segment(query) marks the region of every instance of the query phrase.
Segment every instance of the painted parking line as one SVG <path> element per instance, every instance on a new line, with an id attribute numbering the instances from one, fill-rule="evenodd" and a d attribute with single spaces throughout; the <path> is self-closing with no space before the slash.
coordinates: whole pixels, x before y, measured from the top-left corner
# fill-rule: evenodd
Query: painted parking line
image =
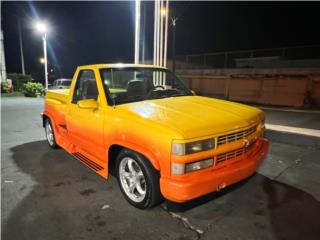
<path id="1" fill-rule="evenodd" d="M 266 124 L 266 129 L 277 131 L 292 133 L 297 134 L 306 135 L 315 137 L 319 137 L 320 139 L 320 130 L 313 129 L 301 128 L 287 126 L 281 125 L 270 124 Z"/>

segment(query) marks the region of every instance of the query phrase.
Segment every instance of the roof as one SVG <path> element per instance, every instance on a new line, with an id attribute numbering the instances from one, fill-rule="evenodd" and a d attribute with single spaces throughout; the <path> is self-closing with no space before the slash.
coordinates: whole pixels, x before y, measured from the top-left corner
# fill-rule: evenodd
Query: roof
<path id="1" fill-rule="evenodd" d="M 82 69 L 85 68 L 119 68 L 136 67 L 146 68 L 150 68 L 167 69 L 164 67 L 154 65 L 136 64 L 118 63 L 114 63 L 112 64 L 98 64 L 86 65 L 80 66 L 78 67 Z"/>

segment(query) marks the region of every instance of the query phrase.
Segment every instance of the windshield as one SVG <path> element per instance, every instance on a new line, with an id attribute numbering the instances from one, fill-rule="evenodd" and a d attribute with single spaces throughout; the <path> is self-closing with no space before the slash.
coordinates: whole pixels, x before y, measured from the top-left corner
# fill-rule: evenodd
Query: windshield
<path id="1" fill-rule="evenodd" d="M 156 99 L 183 96 L 192 95 L 191 91 L 172 73 L 167 70 L 155 68 L 136 68 L 122 68 L 102 69 L 101 72 L 102 79 L 109 99 L 112 104 L 119 104 L 140 101 L 151 99 Z"/>

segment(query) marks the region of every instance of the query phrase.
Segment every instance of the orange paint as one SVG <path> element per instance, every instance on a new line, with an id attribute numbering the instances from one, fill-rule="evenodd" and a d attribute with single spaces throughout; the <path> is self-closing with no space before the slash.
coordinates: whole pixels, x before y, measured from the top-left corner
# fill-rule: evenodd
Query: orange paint
<path id="1" fill-rule="evenodd" d="M 104 178 L 108 178 L 108 171 L 109 161 L 108 157 L 109 149 L 115 144 L 138 152 L 146 157 L 156 169 L 160 171 L 160 183 L 161 191 L 164 197 L 173 201 L 183 202 L 217 190 L 221 186 L 233 184 L 253 174 L 268 151 L 268 141 L 262 138 L 264 128 L 262 124 L 264 116 L 261 110 L 240 104 L 214 99 L 195 96 L 174 97 L 161 99 L 148 100 L 112 106 L 108 104 L 99 70 L 103 68 L 113 68 L 117 65 L 91 65 L 78 68 L 73 78 L 70 90 L 55 90 L 47 92 L 43 116 L 50 118 L 53 125 L 57 144 L 71 154 L 75 155 L 79 160 L 88 165 Z M 171 163 L 188 163 L 215 157 L 222 154 L 244 147 L 243 139 L 215 147 L 210 150 L 183 156 L 176 156 L 172 154 L 172 143 L 187 143 L 211 138 L 216 140 L 219 136 L 244 130 L 253 126 L 257 130 L 245 139 L 254 143 L 246 153 L 233 159 L 227 160 L 221 164 L 197 171 L 178 175 L 171 174 Z M 72 98 L 79 72 L 87 69 L 92 70 L 95 75 L 99 96 L 97 100 L 97 109 L 84 109 L 72 102 Z M 137 67 L 155 67 L 153 66 L 133 65 Z"/>

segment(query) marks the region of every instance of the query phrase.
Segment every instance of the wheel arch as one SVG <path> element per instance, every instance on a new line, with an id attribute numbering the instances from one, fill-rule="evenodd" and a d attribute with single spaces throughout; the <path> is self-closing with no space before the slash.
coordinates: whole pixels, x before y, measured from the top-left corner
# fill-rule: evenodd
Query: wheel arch
<path id="1" fill-rule="evenodd" d="M 45 123 L 46 119 L 49 119 L 54 126 L 55 128 L 55 122 L 53 116 L 47 112 L 44 112 L 41 114 L 42 118 L 42 123 L 43 127 L 45 127 Z"/>
<path id="2" fill-rule="evenodd" d="M 45 112 L 41 114 L 42 116 L 42 124 L 44 129 L 45 125 L 45 121 L 48 119 L 49 119 L 52 125 L 53 129 L 55 133 L 55 134 L 59 134 L 59 133 L 54 117 L 50 114 L 49 114 L 46 112 Z"/>
<path id="3" fill-rule="evenodd" d="M 51 120 L 49 116 L 45 114 L 40 115 L 42 116 L 42 125 L 44 129 L 45 125 L 45 121 L 48 119 L 50 119 Z"/>
<path id="4" fill-rule="evenodd" d="M 115 143 L 116 144 L 112 144 L 108 149 L 108 153 L 107 151 L 108 157 L 108 166 L 109 172 L 114 173 L 115 171 L 115 165 L 116 159 L 118 155 L 122 149 L 127 149 L 136 152 L 141 155 L 148 160 L 155 170 L 160 171 L 160 165 L 158 161 L 153 157 L 151 153 L 148 153 L 148 151 L 145 151 L 145 149 L 131 145 L 128 146 L 127 144 Z"/>

